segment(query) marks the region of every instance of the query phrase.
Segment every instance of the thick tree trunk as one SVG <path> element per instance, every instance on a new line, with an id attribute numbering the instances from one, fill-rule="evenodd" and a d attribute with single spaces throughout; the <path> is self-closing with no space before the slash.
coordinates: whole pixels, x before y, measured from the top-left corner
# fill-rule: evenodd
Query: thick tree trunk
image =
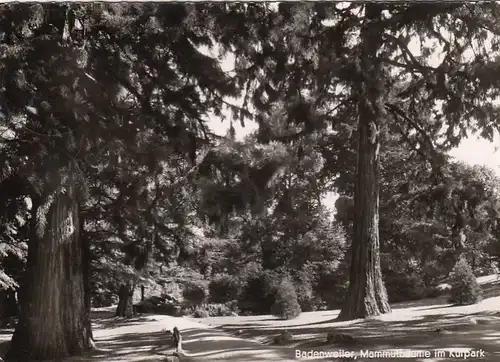
<path id="1" fill-rule="evenodd" d="M 365 12 L 367 23 L 361 31 L 362 50 L 358 70 L 363 75 L 359 87 L 358 157 L 355 191 L 355 214 L 351 252 L 350 282 L 344 306 L 339 315 L 339 320 L 348 320 L 386 313 L 390 311 L 386 289 L 383 283 L 380 262 L 379 227 L 379 149 L 380 145 L 379 132 L 384 117 L 383 90 L 379 80 L 383 79 L 380 66 L 376 54 L 382 43 L 381 33 L 383 29 L 375 23 L 379 20 L 382 8 L 376 4 L 367 4 Z"/>
<path id="2" fill-rule="evenodd" d="M 116 311 L 116 316 L 125 317 L 132 317 L 134 313 L 133 310 L 133 293 L 134 287 L 132 283 L 129 283 L 120 285 L 119 294 L 119 302 Z"/>
<path id="3" fill-rule="evenodd" d="M 35 201 L 32 210 L 31 236 L 29 245 L 27 267 L 24 283 L 20 291 L 20 306 L 19 321 L 12 339 L 11 346 L 6 357 L 6 362 L 27 362 L 31 360 L 59 359 L 66 356 L 77 355 L 89 347 L 88 335 L 91 334 L 89 315 L 84 303 L 84 258 L 82 244 L 79 235 L 79 215 L 74 186 L 71 182 L 66 187 L 66 192 L 54 195 L 52 200 L 44 200 L 46 209 L 39 203 Z M 46 214 L 46 224 L 40 218 L 41 214 Z"/>
<path id="4" fill-rule="evenodd" d="M 141 301 L 144 301 L 145 299 L 145 289 L 144 285 L 141 285 Z"/>

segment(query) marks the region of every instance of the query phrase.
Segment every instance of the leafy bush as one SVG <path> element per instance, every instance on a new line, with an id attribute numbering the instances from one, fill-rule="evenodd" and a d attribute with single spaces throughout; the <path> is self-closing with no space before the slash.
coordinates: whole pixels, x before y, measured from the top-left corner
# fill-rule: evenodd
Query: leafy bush
<path id="1" fill-rule="evenodd" d="M 211 302 L 218 303 L 224 303 L 231 300 L 235 300 L 237 298 L 240 291 L 240 284 L 236 277 L 225 274 L 219 274 L 215 275 L 209 284 L 209 295 Z"/>
<path id="2" fill-rule="evenodd" d="M 230 308 L 231 307 L 226 304 L 209 304 L 208 307 L 208 311 L 210 316 L 229 316 L 233 315 L 237 313 Z"/>
<path id="3" fill-rule="evenodd" d="M 179 313 L 181 317 L 186 316 L 190 316 L 194 314 L 195 309 L 191 307 L 181 307 L 180 313 Z"/>
<path id="4" fill-rule="evenodd" d="M 241 281 L 244 282 L 248 280 L 253 278 L 258 277 L 262 274 L 263 270 L 262 267 L 259 263 L 255 262 L 248 262 L 241 267 L 238 274 L 240 278 Z"/>
<path id="5" fill-rule="evenodd" d="M 313 311 L 317 309 L 316 303 L 316 299 L 314 297 L 314 293 L 312 284 L 310 278 L 308 274 L 304 272 L 299 272 L 294 279 L 294 283 L 298 301 L 302 311 L 306 312 Z"/>
<path id="6" fill-rule="evenodd" d="M 478 303 L 482 298 L 482 290 L 470 266 L 464 258 L 461 258 L 454 267 L 451 276 L 451 295 L 448 302 L 458 305 L 468 305 Z"/>
<path id="7" fill-rule="evenodd" d="M 100 290 L 92 291 L 91 294 L 91 304 L 93 308 L 108 307 L 118 303 L 118 298 L 115 291 L 114 290 L 98 289 Z"/>
<path id="8" fill-rule="evenodd" d="M 443 252 L 434 259 L 428 260 L 425 264 L 422 269 L 422 279 L 424 283 L 427 287 L 432 288 L 436 287 L 442 280 L 444 280 L 449 273 L 450 269 L 446 269 L 446 262 L 442 262 L 441 259 L 446 257 L 446 252 Z"/>
<path id="9" fill-rule="evenodd" d="M 134 305 L 135 309 L 137 313 L 150 313 L 168 315 L 172 315 L 172 316 L 176 314 L 176 309 L 177 305 L 171 302 L 167 302 L 164 298 L 157 296 L 152 296 Z"/>
<path id="10" fill-rule="evenodd" d="M 318 307 L 321 305 L 326 305 L 327 309 L 332 309 L 341 307 L 344 301 L 348 286 L 347 272 L 346 265 L 348 264 L 343 261 L 321 261 L 323 262 L 306 263 L 303 268 L 304 273 L 308 275 L 311 281 L 314 297 L 314 304 Z"/>
<path id="11" fill-rule="evenodd" d="M 173 312 L 172 316 L 177 317 L 182 317 L 183 315 L 183 311 L 181 306 L 179 305 L 175 306 L 174 305 Z"/>
<path id="12" fill-rule="evenodd" d="M 137 313 L 155 313 L 156 311 L 156 304 L 155 304 L 150 301 L 146 300 L 134 305 Z"/>
<path id="13" fill-rule="evenodd" d="M 233 302 L 224 304 L 220 303 L 212 304 L 207 304 L 202 306 L 198 306 L 194 308 L 185 308 L 182 314 L 185 315 L 190 315 L 196 318 L 203 318 L 221 316 L 228 316 L 237 315 L 238 311 L 233 304 Z"/>
<path id="14" fill-rule="evenodd" d="M 279 317 L 283 319 L 291 319 L 295 318 L 300 314 L 301 310 L 293 282 L 288 278 L 284 278 L 281 282 L 277 288 L 274 303 L 272 307 L 272 314 Z"/>
<path id="15" fill-rule="evenodd" d="M 451 290 L 451 286 L 449 284 L 443 283 L 433 287 L 429 288 L 426 298 L 436 298 L 446 294 Z"/>
<path id="16" fill-rule="evenodd" d="M 185 301 L 198 305 L 202 304 L 206 300 L 207 296 L 207 290 L 205 286 L 202 282 L 186 282 L 183 287 L 183 296 Z"/>
<path id="17" fill-rule="evenodd" d="M 415 272 L 411 271 L 406 273 L 388 273 L 385 278 L 385 282 L 390 302 L 393 303 L 414 300 L 418 300 L 426 297 L 429 289 L 425 286 L 421 276 L 420 276 Z"/>
<path id="18" fill-rule="evenodd" d="M 266 270 L 257 275 L 250 277 L 243 286 L 242 291 L 238 299 L 239 303 L 238 306 L 242 312 L 250 312 L 250 314 L 265 314 L 270 313 L 274 302 L 274 296 L 279 282 L 282 278 L 282 274 L 279 272 Z"/>
<path id="19" fill-rule="evenodd" d="M 226 307 L 232 312 L 238 314 L 240 313 L 240 311 L 238 307 L 238 300 L 232 300 L 225 303 Z"/>
<path id="20" fill-rule="evenodd" d="M 216 310 L 213 314 L 213 316 L 231 316 L 234 312 L 227 306 L 223 304 L 223 305 L 218 306 Z"/>
<path id="21" fill-rule="evenodd" d="M 196 318 L 207 318 L 210 316 L 209 311 L 206 310 L 202 308 L 197 308 L 194 310 L 193 317 Z"/>

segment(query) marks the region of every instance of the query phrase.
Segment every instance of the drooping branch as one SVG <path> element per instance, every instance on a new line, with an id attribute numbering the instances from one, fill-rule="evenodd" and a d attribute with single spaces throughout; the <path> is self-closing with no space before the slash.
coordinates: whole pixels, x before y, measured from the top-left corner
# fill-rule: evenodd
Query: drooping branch
<path id="1" fill-rule="evenodd" d="M 418 69 L 424 76 L 424 77 L 428 78 L 430 73 L 436 69 L 434 68 L 420 63 L 409 49 L 402 39 L 394 36 L 390 34 L 384 33 L 383 36 L 385 40 L 393 43 L 397 45 L 404 54 L 409 58 L 410 62 L 414 69 Z"/>
<path id="2" fill-rule="evenodd" d="M 385 108 L 394 115 L 401 118 L 407 122 L 412 128 L 416 130 L 420 137 L 416 137 L 421 147 L 416 151 L 423 155 L 426 160 L 430 162 L 433 172 L 436 177 L 436 182 L 441 174 L 441 168 L 444 162 L 444 156 L 438 151 L 437 151 L 431 138 L 419 124 L 419 123 L 414 120 L 408 116 L 405 112 L 395 105 L 390 103 L 386 103 Z M 409 141 L 409 135 L 406 133 L 402 135 Z"/>

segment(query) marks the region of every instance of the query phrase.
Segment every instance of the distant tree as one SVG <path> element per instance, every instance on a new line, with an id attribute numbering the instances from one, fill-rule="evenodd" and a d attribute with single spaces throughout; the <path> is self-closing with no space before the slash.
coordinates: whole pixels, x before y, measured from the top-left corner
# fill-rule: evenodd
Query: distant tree
<path id="1" fill-rule="evenodd" d="M 424 297 L 436 284 L 448 275 L 458 259 L 463 253 L 477 273 L 486 273 L 492 270 L 488 249 L 495 239 L 493 226 L 498 202 L 498 192 L 496 188 L 498 178 L 493 171 L 481 166 L 469 166 L 448 158 L 442 167 L 442 179 L 436 186 L 430 172 L 417 154 L 406 146 L 397 133 L 389 138 L 381 149 L 380 155 L 384 166 L 381 174 L 380 213 L 381 257 L 382 269 L 391 299 L 418 298 Z M 352 225 L 353 211 L 352 199 L 348 196 L 340 196 L 336 203 L 337 209 L 336 218 L 348 227 Z M 339 192 L 349 194 L 350 190 L 342 185 L 349 185 L 350 172 L 341 175 L 342 182 L 338 184 Z M 463 234 L 464 239 L 458 239 L 459 231 Z M 467 205 L 464 213 L 460 206 Z M 463 218 L 463 223 L 456 223 Z"/>

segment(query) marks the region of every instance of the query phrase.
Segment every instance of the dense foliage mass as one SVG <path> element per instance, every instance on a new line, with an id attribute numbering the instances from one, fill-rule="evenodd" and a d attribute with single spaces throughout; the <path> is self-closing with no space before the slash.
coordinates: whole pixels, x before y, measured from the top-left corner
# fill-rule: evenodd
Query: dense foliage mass
<path id="1" fill-rule="evenodd" d="M 481 287 L 477 281 L 471 268 L 465 259 L 460 259 L 454 267 L 451 278 L 451 294 L 448 302 L 458 305 L 469 305 L 478 303 L 482 298 L 482 292 Z"/>
<path id="2" fill-rule="evenodd" d="M 491 141 L 500 129 L 498 99 L 500 94 L 498 4 L 423 3 L 385 3 L 96 4 L 5 4 L 0 6 L 0 301 L 0 318 L 16 315 L 19 321 L 6 360 L 55 359 L 77 354 L 93 346 L 89 308 L 117 303 L 117 316 L 133 315 L 133 303 L 144 298 L 135 310 L 195 316 L 267 313 L 286 318 L 321 308 L 342 308 L 340 319 L 352 319 L 390 312 L 389 302 L 436 296 L 437 286 L 451 276 L 454 303 L 476 303 L 480 294 L 474 276 L 495 272 L 500 255 L 500 178 L 490 169 L 458 163 L 446 154 L 473 133 Z M 246 138 L 236 137 L 234 122 L 258 126 Z M 212 133 L 213 121 L 225 121 L 229 131 L 223 136 Z M 324 198 L 333 192 L 339 195 L 333 211 Z"/>
<path id="3" fill-rule="evenodd" d="M 272 307 L 272 311 L 274 315 L 286 320 L 295 318 L 300 314 L 301 310 L 300 306 L 297 299 L 297 295 L 295 291 L 295 287 L 292 282 L 288 279 L 283 279 L 276 289 L 276 293 L 274 297 L 274 302 Z"/>

